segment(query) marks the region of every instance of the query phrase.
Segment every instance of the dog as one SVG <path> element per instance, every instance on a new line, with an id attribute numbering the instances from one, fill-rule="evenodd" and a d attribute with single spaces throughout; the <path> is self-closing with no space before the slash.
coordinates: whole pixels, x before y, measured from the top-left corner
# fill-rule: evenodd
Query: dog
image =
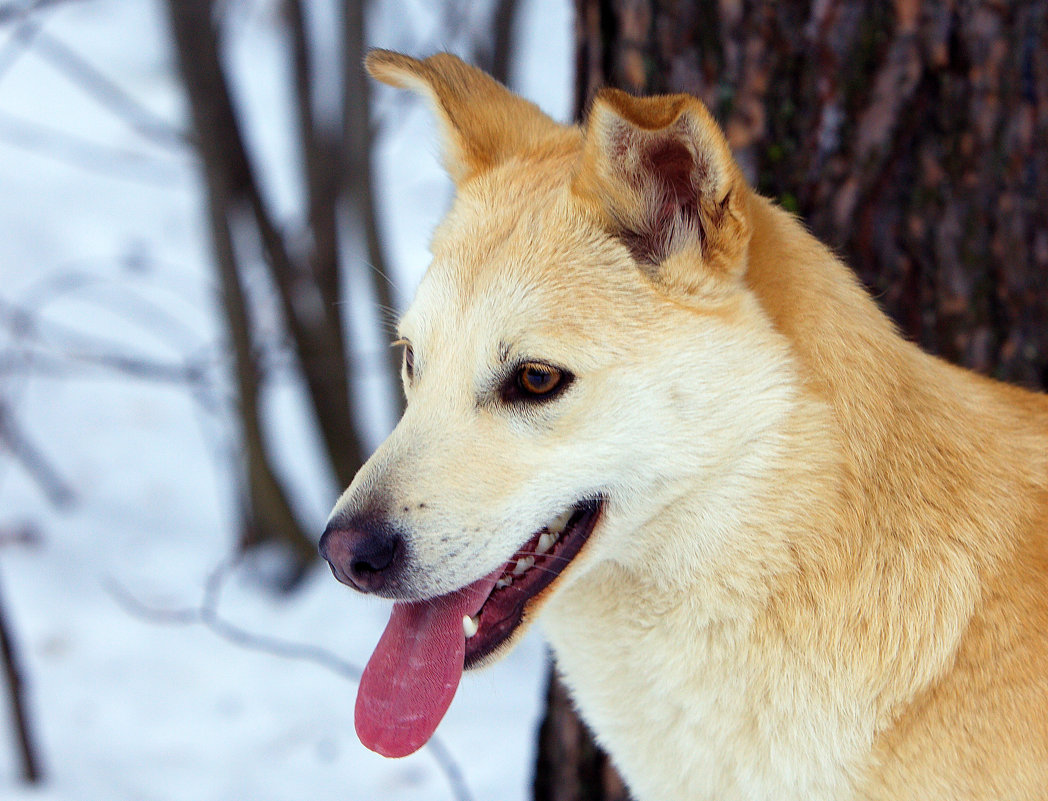
<path id="1" fill-rule="evenodd" d="M 422 60 L 376 49 L 365 60 L 372 77 L 427 96 L 440 123 L 445 165 L 456 185 L 456 200 L 432 239 L 433 260 L 398 328 L 407 411 L 336 504 L 320 546 L 338 580 L 397 602 L 361 682 L 355 712 L 360 740 L 378 753 L 400 757 L 422 746 L 444 715 L 464 670 L 496 660 L 538 618 L 574 702 L 639 801 L 714 799 L 1048 799 L 1048 398 L 946 365 L 903 339 L 843 263 L 789 214 L 748 186 L 717 124 L 700 101 L 686 94 L 641 98 L 608 88 L 598 93 L 583 126 L 560 125 L 480 71 L 445 53 Z"/>

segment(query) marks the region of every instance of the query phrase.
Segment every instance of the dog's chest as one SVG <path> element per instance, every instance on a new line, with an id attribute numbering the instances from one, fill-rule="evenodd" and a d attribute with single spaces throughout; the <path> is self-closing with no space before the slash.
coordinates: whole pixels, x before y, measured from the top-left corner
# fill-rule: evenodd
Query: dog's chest
<path id="1" fill-rule="evenodd" d="M 612 597 L 580 582 L 552 601 L 544 617 L 544 628 L 554 648 L 557 665 L 585 719 L 622 772 L 637 801 L 761 799 L 847 799 L 852 795 L 850 778 L 869 749 L 870 734 L 867 720 L 829 687 L 803 674 L 775 642 L 756 646 L 747 626 L 735 625 L 696 626 L 687 609 L 642 594 L 631 599 L 617 589 Z"/>

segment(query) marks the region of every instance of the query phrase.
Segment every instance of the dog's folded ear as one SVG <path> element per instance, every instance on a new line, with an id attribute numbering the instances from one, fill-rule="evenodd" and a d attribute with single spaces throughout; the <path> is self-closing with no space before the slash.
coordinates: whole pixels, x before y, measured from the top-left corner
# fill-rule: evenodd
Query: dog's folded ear
<path id="1" fill-rule="evenodd" d="M 615 89 L 604 89 L 595 98 L 586 126 L 583 155 L 573 186 L 576 195 L 597 214 L 607 228 L 625 243 L 635 259 L 657 276 L 684 289 L 699 287 L 713 273 L 739 275 L 744 270 L 749 231 L 746 207 L 749 190 L 718 125 L 700 100 L 684 94 L 639 98 Z"/>
<path id="2" fill-rule="evenodd" d="M 431 99 L 443 129 L 445 167 L 457 185 L 511 157 L 540 153 L 552 143 L 572 130 L 553 121 L 535 105 L 514 94 L 484 72 L 447 53 L 439 53 L 423 60 L 387 50 L 370 50 L 365 59 L 365 67 L 374 78 L 391 85 L 415 91 Z"/>

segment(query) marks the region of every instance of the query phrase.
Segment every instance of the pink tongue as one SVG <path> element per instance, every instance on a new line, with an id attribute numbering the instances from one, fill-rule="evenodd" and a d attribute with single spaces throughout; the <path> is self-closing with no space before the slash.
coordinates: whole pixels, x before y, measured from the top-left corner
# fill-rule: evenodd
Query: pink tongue
<path id="1" fill-rule="evenodd" d="M 359 739 L 367 748 L 387 757 L 402 757 L 413 753 L 429 740 L 453 699 L 463 671 L 465 646 L 462 617 L 475 615 L 484 603 L 501 572 L 501 568 L 488 576 L 460 590 L 427 601 L 395 603 L 387 626 L 361 677 L 355 709 L 355 726 Z"/>

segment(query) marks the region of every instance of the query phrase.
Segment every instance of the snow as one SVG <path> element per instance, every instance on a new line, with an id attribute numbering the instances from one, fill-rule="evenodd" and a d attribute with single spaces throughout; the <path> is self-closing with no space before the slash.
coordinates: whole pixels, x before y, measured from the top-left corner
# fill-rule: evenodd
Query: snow
<path id="1" fill-rule="evenodd" d="M 213 570 L 226 559 L 235 536 L 228 419 L 203 402 L 224 406 L 223 354 L 195 163 L 185 151 L 145 138 L 71 80 L 41 50 L 12 46 L 16 21 L 0 26 L 0 400 L 77 497 L 74 505 L 56 510 L 19 463 L 0 447 L 0 594 L 16 637 L 27 677 L 35 732 L 48 781 L 30 790 L 17 783 L 12 730 L 0 716 L 0 798 L 22 801 L 338 799 L 348 801 L 453 798 L 451 788 L 431 748 L 403 760 L 385 760 L 360 747 L 352 728 L 354 681 L 312 661 L 280 657 L 231 642 L 200 623 L 157 622 L 128 607 L 128 597 L 156 610 L 198 608 Z M 499 666 L 466 678 L 437 736 L 461 769 L 473 799 L 527 799 L 546 663 L 545 646 L 532 634 Z M 163 8 L 156 0 L 69 0 L 37 14 L 42 35 L 68 45 L 155 116 L 184 128 L 185 110 L 167 41 Z M 297 643 L 359 668 L 365 663 L 388 615 L 388 605 L 352 594 L 318 567 L 291 597 L 273 596 L 256 577 L 266 567 L 254 563 L 231 571 L 217 606 L 222 620 L 261 637 Z M 378 95 L 386 124 L 375 157 L 382 223 L 400 306 L 407 302 L 425 266 L 428 233 L 447 205 L 452 191 L 436 157 L 432 119 L 419 102 Z M 291 123 L 279 110 L 289 79 L 278 65 L 285 48 L 271 0 L 232 0 L 225 4 L 237 18 L 237 35 L 227 55 L 250 126 L 252 153 L 263 165 L 265 196 L 285 220 L 301 207 Z M 337 490 L 326 476 L 299 386 L 285 370 L 264 395 L 281 473 L 294 488 L 296 506 L 318 533 Z M 570 112 L 571 17 L 568 0 L 524 1 L 513 84 L 561 120 Z M 368 36 L 375 44 L 421 50 L 462 43 L 437 41 L 431 3 L 377 3 Z M 101 350 L 171 366 L 199 366 L 212 389 L 199 396 L 173 381 L 120 376 L 84 361 Z M 375 376 L 379 342 L 354 355 L 370 393 L 371 445 L 393 424 L 377 407 L 384 386 Z M 9 330 L 11 303 L 41 320 L 39 330 L 16 339 Z M 73 348 L 82 356 L 58 373 L 48 369 L 58 351 Z M 40 535 L 28 543 L 3 537 L 25 523 Z M 326 31 L 321 0 L 310 0 L 313 30 Z M 486 4 L 467 4 L 466 25 L 483 23 Z M 25 343 L 33 336 L 35 357 L 28 363 Z"/>

